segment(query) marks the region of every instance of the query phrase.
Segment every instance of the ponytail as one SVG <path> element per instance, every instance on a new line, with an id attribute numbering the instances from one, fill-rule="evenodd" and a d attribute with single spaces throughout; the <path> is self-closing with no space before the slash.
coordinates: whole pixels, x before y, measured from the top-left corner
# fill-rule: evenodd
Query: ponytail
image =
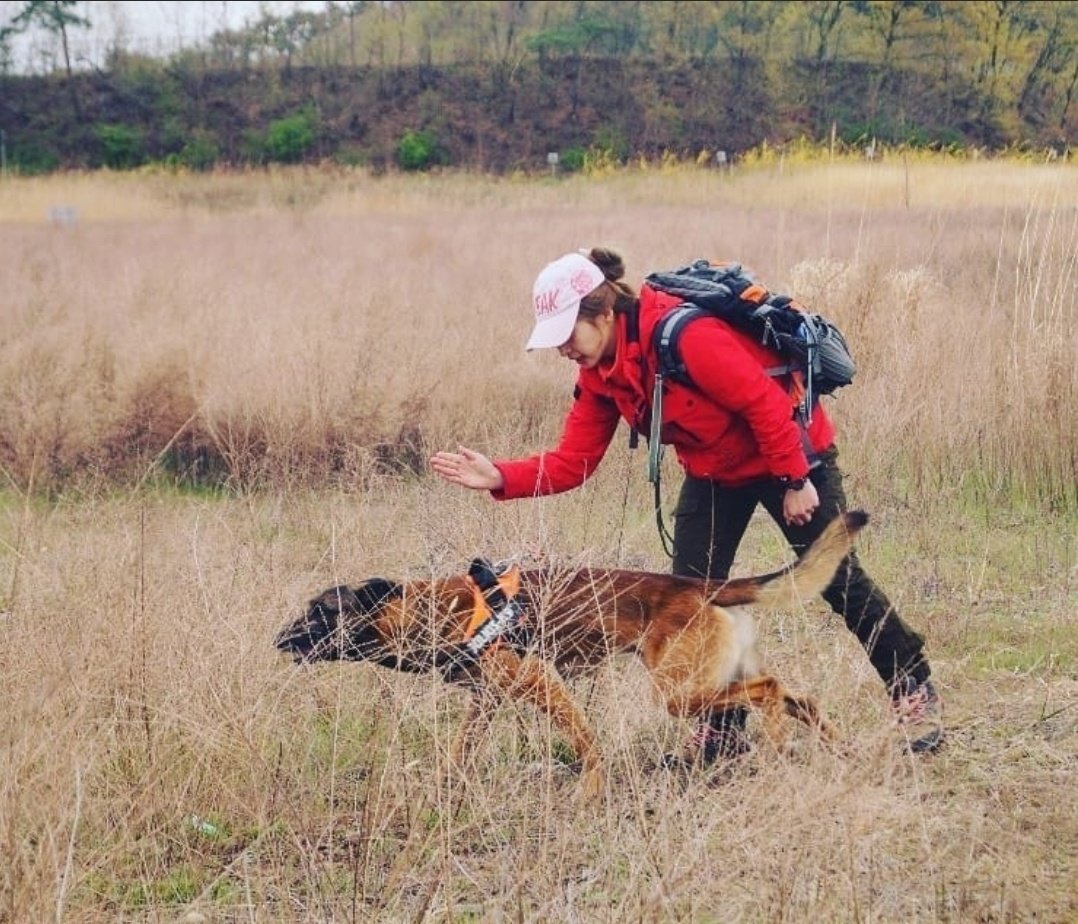
<path id="1" fill-rule="evenodd" d="M 613 310 L 615 314 L 626 314 L 636 311 L 638 304 L 638 294 L 626 283 L 622 281 L 626 271 L 623 258 L 616 251 L 606 248 L 596 247 L 581 252 L 602 271 L 607 283 L 581 301 L 581 313 L 586 316 L 600 313 L 608 300 L 605 290 L 610 289 L 614 294 Z"/>

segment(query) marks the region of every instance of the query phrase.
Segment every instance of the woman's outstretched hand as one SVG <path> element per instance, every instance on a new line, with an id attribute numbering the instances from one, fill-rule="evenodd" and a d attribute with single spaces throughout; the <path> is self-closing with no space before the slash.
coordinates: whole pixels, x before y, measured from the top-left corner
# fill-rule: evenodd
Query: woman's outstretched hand
<path id="1" fill-rule="evenodd" d="M 501 473 L 488 458 L 477 452 L 462 446 L 455 452 L 438 452 L 431 457 L 430 464 L 433 471 L 445 480 L 471 489 L 482 490 L 498 490 L 504 486 L 504 480 Z"/>

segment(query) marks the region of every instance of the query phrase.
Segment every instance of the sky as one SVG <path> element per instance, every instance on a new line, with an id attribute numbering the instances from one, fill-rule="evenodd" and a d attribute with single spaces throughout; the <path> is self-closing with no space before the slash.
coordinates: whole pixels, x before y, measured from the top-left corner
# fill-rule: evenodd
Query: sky
<path id="1" fill-rule="evenodd" d="M 198 43 L 224 28 L 234 28 L 259 17 L 264 10 L 280 16 L 298 9 L 319 11 L 325 8 L 325 2 L 304 2 L 300 0 L 154 0 L 84 0 L 77 4 L 76 12 L 92 22 L 91 29 L 73 28 L 68 35 L 75 67 L 102 63 L 107 50 L 122 39 L 121 44 L 131 51 L 163 56 Z M 38 72 L 62 65 L 59 48 L 54 38 L 40 29 L 17 38 L 13 45 L 15 71 L 21 73 Z M 0 27 L 8 22 L 26 5 L 20 0 L 0 0 Z"/>

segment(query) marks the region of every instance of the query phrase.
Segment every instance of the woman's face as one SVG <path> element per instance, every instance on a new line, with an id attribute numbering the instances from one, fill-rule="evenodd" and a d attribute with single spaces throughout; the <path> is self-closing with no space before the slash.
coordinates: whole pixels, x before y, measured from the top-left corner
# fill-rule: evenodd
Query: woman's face
<path id="1" fill-rule="evenodd" d="M 615 314 L 609 308 L 594 317 L 578 317 L 569 340 L 557 348 L 561 355 L 575 362 L 583 368 L 594 368 L 603 361 L 613 359 L 616 352 Z"/>

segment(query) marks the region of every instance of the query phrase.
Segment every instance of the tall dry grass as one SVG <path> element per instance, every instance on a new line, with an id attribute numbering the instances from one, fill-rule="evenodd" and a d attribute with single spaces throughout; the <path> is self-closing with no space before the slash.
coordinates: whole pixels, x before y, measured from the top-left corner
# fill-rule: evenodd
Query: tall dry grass
<path id="1" fill-rule="evenodd" d="M 664 568 L 649 517 L 623 511 L 621 486 L 609 478 L 570 500 L 503 506 L 449 488 L 381 476 L 365 491 L 290 492 L 228 499 L 166 494 L 7 504 L 0 515 L 0 576 L 7 601 L 0 619 L 0 706 L 4 715 L 0 789 L 0 921 L 166 922 L 195 910 L 215 922 L 376 921 L 1065 921 L 1073 918 L 1078 818 L 1071 792 L 1078 750 L 1075 538 L 1011 514 L 1005 531 L 942 509 L 932 520 L 884 507 L 861 543 L 862 556 L 911 622 L 926 633 L 937 680 L 946 698 L 950 745 L 936 758 L 910 760 L 888 723 L 884 691 L 850 636 L 822 605 L 760 619 L 766 661 L 794 687 L 814 692 L 847 739 L 847 753 L 832 755 L 798 731 L 793 754 L 777 755 L 758 737 L 756 754 L 729 777 L 672 777 L 653 769 L 660 754 L 678 748 L 690 726 L 667 717 L 632 660 L 618 660 L 571 686 L 597 727 L 610 779 L 598 805 L 576 803 L 576 779 L 547 723 L 526 707 L 503 708 L 466 781 L 446 757 L 465 698 L 435 681 L 347 663 L 302 670 L 276 660 L 272 636 L 321 587 L 371 576 L 417 577 L 458 573 L 472 554 L 523 554 L 537 540 L 556 559 Z M 787 559 L 770 527 L 754 524 L 739 567 L 758 570 Z"/>
<path id="2" fill-rule="evenodd" d="M 1078 756 L 1078 652 L 1074 494 L 1074 350 L 1065 325 L 1074 319 L 1075 174 L 1022 166 L 909 164 L 909 208 L 903 164 L 803 172 L 777 167 L 731 176 L 692 171 L 638 172 L 560 183 L 456 177 L 419 180 L 307 173 L 197 178 L 87 177 L 0 184 L 4 322 L 0 336 L 0 445 L 9 486 L 0 498 L 0 921 L 261 921 L 1067 921 L 1077 918 L 1078 822 L 1072 791 Z M 466 782 L 446 759 L 463 698 L 433 681 L 349 664 L 300 671 L 276 660 L 271 636 L 319 588 L 378 574 L 402 579 L 457 573 L 472 555 L 529 555 L 663 570 L 641 458 L 618 439 L 596 477 L 578 492 L 538 502 L 501 505 L 421 476 L 426 451 L 463 440 L 497 454 L 537 447 L 556 436 L 573 371 L 554 356 L 522 356 L 530 282 L 538 266 L 567 248 L 599 242 L 621 246 L 637 274 L 697 254 L 736 256 L 836 318 L 851 335 L 862 372 L 835 402 L 851 499 L 874 514 L 860 554 L 908 620 L 923 633 L 947 706 L 950 746 L 927 761 L 901 757 L 880 684 L 848 633 L 821 605 L 760 619 L 765 658 L 790 684 L 816 693 L 849 742 L 848 754 L 830 755 L 798 733 L 793 754 L 758 753 L 730 777 L 674 779 L 651 768 L 689 729 L 661 712 L 632 661 L 617 661 L 572 688 L 596 723 L 611 778 L 598 806 L 579 806 L 559 742 L 531 710 L 504 708 Z M 741 573 L 769 569 L 788 557 L 775 528 L 754 522 L 737 564 Z M 169 486 L 185 465 L 248 490 L 217 494 Z M 45 224 L 53 201 L 80 209 L 73 229 Z"/>
<path id="3" fill-rule="evenodd" d="M 690 169 L 635 171 L 558 183 L 445 176 L 415 180 L 312 171 L 216 177 L 69 177 L 5 181 L 0 190 L 5 316 L 0 351 L 0 464 L 15 485 L 57 488 L 86 478 L 129 483 L 156 468 L 248 486 L 361 479 L 373 468 L 420 469 L 427 448 L 461 439 L 504 454 L 550 439 L 571 376 L 557 358 L 523 356 L 531 278 L 544 261 L 581 244 L 610 243 L 625 251 L 633 277 L 701 255 L 742 259 L 775 288 L 789 291 L 836 319 L 848 331 L 862 371 L 835 407 L 847 447 L 874 477 L 1007 488 L 1071 509 L 1075 502 L 1075 348 L 1070 330 L 1075 314 L 1078 176 L 1071 165 L 856 164 L 766 168 L 733 175 Z M 47 202 L 72 204 L 80 215 L 76 227 L 49 227 Z M 486 439 L 491 420 L 498 420 L 507 439 L 497 446 Z"/>

